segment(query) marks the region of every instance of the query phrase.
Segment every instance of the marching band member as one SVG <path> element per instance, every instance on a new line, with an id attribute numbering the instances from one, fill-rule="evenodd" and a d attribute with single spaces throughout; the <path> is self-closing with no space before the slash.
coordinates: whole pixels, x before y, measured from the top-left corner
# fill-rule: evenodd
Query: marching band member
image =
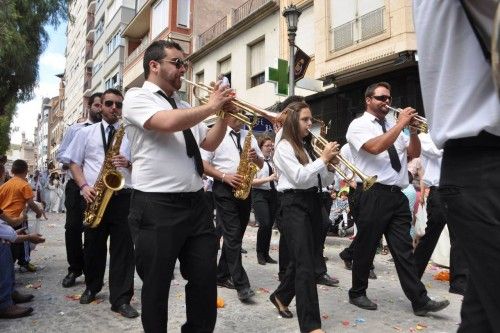
<path id="1" fill-rule="evenodd" d="M 400 189 L 408 185 L 407 155 L 420 156 L 420 142 L 416 132 L 412 130 L 409 140 L 401 131 L 411 123 L 416 113 L 413 108 L 405 108 L 401 113 L 396 124 L 387 123 L 386 116 L 390 110 L 386 107 L 391 101 L 390 84 L 383 82 L 370 85 L 365 92 L 366 112 L 360 117 L 353 120 L 348 129 L 346 137 L 357 165 L 365 174 L 378 176 L 378 180 L 369 190 L 360 192 L 356 209 L 358 211 L 356 243 L 360 245 L 354 247 L 354 257 L 352 271 L 352 287 L 349 291 L 350 303 L 366 310 L 377 310 L 377 305 L 367 298 L 366 293 L 370 268 L 374 258 L 377 246 L 383 234 L 385 235 L 395 264 L 402 288 L 411 302 L 415 314 L 421 316 L 431 312 L 440 311 L 449 305 L 449 300 L 435 301 L 430 299 L 424 286 L 417 276 L 414 262 L 412 240 L 410 236 L 410 230 L 412 218 L 409 208 L 408 200 Z M 358 187 L 363 185 L 358 182 Z"/>
<path id="2" fill-rule="evenodd" d="M 259 139 L 259 147 L 264 157 L 264 164 L 257 174 L 252 183 L 252 201 L 255 217 L 259 222 L 259 228 L 257 234 L 257 242 L 256 246 L 257 258 L 259 264 L 264 265 L 268 263 L 276 264 L 278 262 L 270 257 L 269 252 L 273 224 L 275 220 L 277 205 L 277 196 L 276 185 L 277 175 L 274 169 L 274 165 L 272 161 L 272 155 L 274 148 L 274 143 L 270 137 L 264 136 Z"/>
<path id="3" fill-rule="evenodd" d="M 218 146 L 226 132 L 226 121 L 219 119 L 210 130 L 201 121 L 214 114 L 234 98 L 231 89 L 215 87 L 207 104 L 193 108 L 181 99 L 177 92 L 181 87 L 181 78 L 188 68 L 182 48 L 173 41 L 158 40 L 152 43 L 145 51 L 143 62 L 146 80 L 141 88 L 130 88 L 125 97 L 124 115 L 127 135 L 130 140 L 133 163 L 132 181 L 134 188 L 131 203 L 129 221 L 135 245 L 136 263 L 138 273 L 143 282 L 142 291 L 142 322 L 145 333 L 167 331 L 168 299 L 171 279 L 177 258 L 180 262 L 181 275 L 188 280 L 186 287 L 186 323 L 181 327 L 183 332 L 213 332 L 216 321 L 216 261 L 217 255 L 216 238 L 210 212 L 204 197 L 202 176 L 204 172 L 199 147 L 212 151 Z"/>
<path id="4" fill-rule="evenodd" d="M 69 265 L 67 274 L 62 281 L 62 287 L 67 288 L 75 285 L 76 278 L 83 274 L 84 266 L 84 259 L 82 238 L 83 224 L 84 200 L 80 193 L 80 189 L 72 177 L 66 183 L 64 204 L 66 208 L 65 241 L 67 260 Z M 57 161 L 63 164 L 63 168 L 67 170 L 69 167 L 70 161 L 62 159 L 66 150 L 78 131 L 83 128 L 101 121 L 101 99 L 102 93 L 95 93 L 90 96 L 88 104 L 89 108 L 89 115 L 88 119 L 80 123 L 76 123 L 69 127 L 64 136 L 56 156 Z M 66 172 L 67 177 L 71 177 L 71 172 Z"/>
<path id="5" fill-rule="evenodd" d="M 287 116 L 284 122 L 281 140 L 277 144 L 273 160 L 280 178 L 276 189 L 282 193 L 281 206 L 278 213 L 281 217 L 282 227 L 289 251 L 290 260 L 286 273 L 277 289 L 270 296 L 270 300 L 276 307 L 282 317 L 289 318 L 294 317 L 288 309 L 288 305 L 296 295 L 297 313 L 301 332 L 322 332 L 319 306 L 314 269 L 314 258 L 317 244 L 320 240 L 321 234 L 322 205 L 317 188 L 319 175 L 326 184 L 333 181 L 334 173 L 329 173 L 327 165 L 338 153 L 338 144 L 332 142 L 327 144 L 320 158 L 315 159 L 310 147 L 303 143 L 304 138 L 308 137 L 312 121 L 312 114 L 307 104 L 303 102 L 294 102 L 287 107 Z"/>
<path id="6" fill-rule="evenodd" d="M 255 137 L 251 136 L 251 148 L 249 152 L 244 152 L 245 139 L 248 131 L 242 128 L 242 122 L 234 117 L 229 117 L 226 133 L 220 145 L 213 152 L 201 151 L 206 175 L 214 177 L 213 194 L 216 206 L 217 223 L 222 227 L 223 244 L 217 270 L 217 285 L 224 287 L 237 290 L 238 298 L 243 302 L 248 300 L 256 294 L 250 287 L 250 283 L 242 262 L 241 250 L 243 237 L 249 220 L 251 208 L 251 196 L 243 200 L 235 197 L 233 193 L 233 189 L 242 185 L 244 175 L 237 174 L 237 170 L 240 163 L 256 163 L 260 169 L 263 165 L 263 158 Z M 247 160 L 240 162 L 246 153 L 248 153 Z"/>
<path id="7" fill-rule="evenodd" d="M 124 136 L 119 149 L 120 154 L 112 157 L 112 163 L 125 178 L 125 188 L 116 192 L 111 198 L 105 212 L 101 222 L 96 228 L 85 228 L 84 233 L 85 290 L 80 299 L 80 304 L 88 304 L 95 300 L 97 293 L 102 289 L 107 257 L 107 241 L 110 236 L 110 257 L 109 280 L 111 310 L 129 318 L 138 317 L 138 312 L 129 304 L 133 294 L 134 263 L 133 258 L 133 245 L 127 220 L 129 211 L 131 190 L 130 172 L 131 166 L 129 145 L 127 140 Z M 108 89 L 102 95 L 102 121 L 81 129 L 75 136 L 63 157 L 70 161 L 70 170 L 76 183 L 79 187 L 85 201 L 89 204 L 96 200 L 96 191 L 94 187 L 104 162 L 106 153 L 113 145 L 114 134 L 119 130 L 123 97 L 120 91 L 113 89 Z"/>

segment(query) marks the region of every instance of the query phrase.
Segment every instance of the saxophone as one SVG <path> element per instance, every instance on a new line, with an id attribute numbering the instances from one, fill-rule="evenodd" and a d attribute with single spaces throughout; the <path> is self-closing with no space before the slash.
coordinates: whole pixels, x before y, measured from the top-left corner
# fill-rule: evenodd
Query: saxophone
<path id="1" fill-rule="evenodd" d="M 96 198 L 92 203 L 88 204 L 84 213 L 84 226 L 92 228 L 96 228 L 100 223 L 113 193 L 122 189 L 125 183 L 124 176 L 116 170 L 112 163 L 111 158 L 119 153 L 120 148 L 124 134 L 124 127 L 123 123 L 115 134 L 113 144 L 106 153 L 104 162 L 94 185 L 94 188 L 96 192 Z"/>
<path id="2" fill-rule="evenodd" d="M 240 162 L 237 169 L 237 174 L 241 175 L 243 178 L 241 185 L 233 189 L 234 196 L 238 199 L 245 200 L 249 196 L 251 188 L 251 184 L 256 174 L 260 169 L 256 164 L 249 160 L 248 156 L 250 151 L 253 133 L 252 126 L 249 126 L 249 130 L 245 138 L 244 144 L 240 158 Z"/>

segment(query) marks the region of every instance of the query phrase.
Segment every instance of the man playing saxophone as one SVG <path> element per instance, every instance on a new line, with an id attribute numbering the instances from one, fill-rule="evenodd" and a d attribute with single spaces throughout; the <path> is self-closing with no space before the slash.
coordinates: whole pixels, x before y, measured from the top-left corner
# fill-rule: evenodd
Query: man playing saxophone
<path id="1" fill-rule="evenodd" d="M 104 174 L 115 170 L 123 175 L 125 182 L 125 187 L 112 195 L 101 222 L 96 228 L 87 228 L 84 232 L 84 244 L 85 280 L 86 288 L 80 299 L 80 304 L 88 304 L 95 300 L 97 293 L 102 289 L 107 257 L 107 241 L 110 236 L 110 260 L 109 283 L 111 310 L 129 318 L 137 317 L 138 313 L 130 304 L 133 293 L 134 259 L 133 245 L 127 219 L 129 210 L 131 190 L 130 172 L 131 168 L 129 144 L 120 125 L 120 121 L 123 98 L 121 92 L 115 89 L 107 89 L 102 96 L 102 121 L 84 128 L 80 130 L 72 141 L 65 153 L 67 159 L 71 161 L 70 168 L 74 179 L 88 205 L 98 199 L 97 192 L 105 189 L 102 179 Z M 119 137 L 123 138 L 120 145 Z M 106 157 L 112 159 L 107 161 Z"/>
<path id="2" fill-rule="evenodd" d="M 238 298 L 242 301 L 247 301 L 254 296 L 254 292 L 250 287 L 250 283 L 242 262 L 241 252 L 242 246 L 242 241 L 250 215 L 251 205 L 251 198 L 239 199 L 235 197 L 234 189 L 250 189 L 252 178 L 247 184 L 248 175 L 241 175 L 237 173 L 237 169 L 245 169 L 246 164 L 255 163 L 261 169 L 263 165 L 263 156 L 254 137 L 242 128 L 242 122 L 232 117 L 228 117 L 228 127 L 226 133 L 221 143 L 214 152 L 202 151 L 205 174 L 214 178 L 213 193 L 216 206 L 218 228 L 222 228 L 223 244 L 217 272 L 217 285 L 224 287 L 237 290 Z"/>

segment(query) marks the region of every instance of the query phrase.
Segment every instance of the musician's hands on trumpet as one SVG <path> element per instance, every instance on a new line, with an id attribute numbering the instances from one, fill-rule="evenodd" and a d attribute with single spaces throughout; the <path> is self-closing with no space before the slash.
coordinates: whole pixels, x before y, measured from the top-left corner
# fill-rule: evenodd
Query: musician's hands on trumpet
<path id="1" fill-rule="evenodd" d="M 234 90 L 230 88 L 227 84 L 222 84 L 221 80 L 215 83 L 213 87 L 212 91 L 209 95 L 207 105 L 211 106 L 214 110 L 214 114 L 222 109 L 224 112 L 235 113 L 237 112 L 236 107 L 231 103 L 235 98 Z"/>
<path id="2" fill-rule="evenodd" d="M 410 107 L 407 107 L 403 109 L 400 109 L 399 115 L 397 118 L 397 123 L 399 123 L 403 125 L 403 127 L 411 126 L 415 126 L 419 125 L 415 118 L 418 114 L 416 110 Z"/>
<path id="3" fill-rule="evenodd" d="M 339 162 L 337 158 L 337 156 L 339 153 L 340 145 L 336 142 L 328 142 L 324 147 L 323 151 L 321 153 L 320 157 L 323 161 L 323 162 L 328 165 L 329 171 L 335 171 L 331 165 L 332 164 L 336 164 Z"/>

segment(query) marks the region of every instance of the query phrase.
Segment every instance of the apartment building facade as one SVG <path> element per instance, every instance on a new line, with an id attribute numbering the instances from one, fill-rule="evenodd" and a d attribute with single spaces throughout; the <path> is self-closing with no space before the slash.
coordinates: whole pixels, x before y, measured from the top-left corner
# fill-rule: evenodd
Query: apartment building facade
<path id="1" fill-rule="evenodd" d="M 126 39 L 125 46 L 125 66 L 123 80 L 123 86 L 125 90 L 136 86 L 140 86 L 144 83 L 143 57 L 145 49 L 155 40 L 168 39 L 178 42 L 188 56 L 193 50 L 193 37 L 212 26 L 228 9 L 239 6 L 243 1 L 239 0 L 216 1 L 204 0 L 139 0 L 135 15 L 121 35 Z"/>

